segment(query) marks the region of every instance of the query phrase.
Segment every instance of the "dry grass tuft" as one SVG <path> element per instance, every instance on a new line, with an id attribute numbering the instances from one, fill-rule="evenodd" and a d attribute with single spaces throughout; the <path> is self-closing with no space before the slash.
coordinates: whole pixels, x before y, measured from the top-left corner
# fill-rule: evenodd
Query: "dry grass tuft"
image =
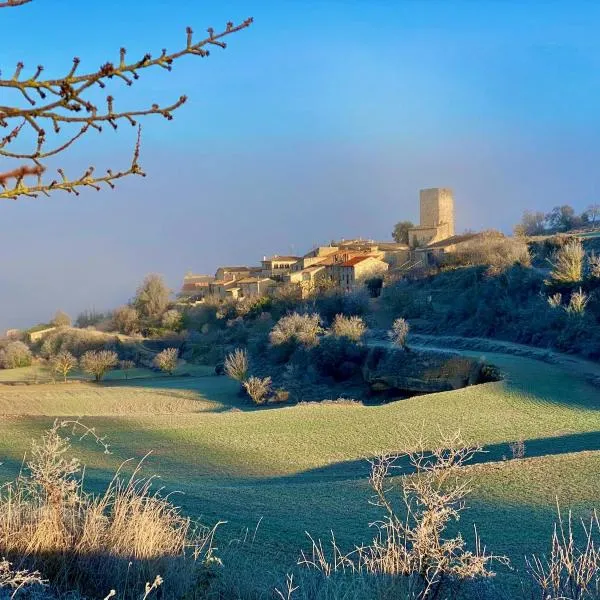
<path id="1" fill-rule="evenodd" d="M 215 529 L 194 526 L 169 500 L 152 491 L 152 478 L 141 477 L 139 464 L 128 479 L 117 473 L 103 495 L 95 496 L 83 492 L 80 461 L 69 457 L 71 447 L 69 439 L 62 435 L 64 428 L 74 422 L 56 422 L 33 447 L 24 473 L 15 481 L 4 486 L 0 492 L 0 554 L 31 569 L 37 569 L 59 590 L 73 590 L 103 598 L 108 588 L 115 588 L 124 596 L 155 578 L 156 573 L 161 573 L 168 585 L 163 594 L 180 596 L 197 590 L 206 574 L 205 563 L 212 561 L 212 541 Z M 84 435 L 93 434 L 93 430 L 85 430 Z"/>

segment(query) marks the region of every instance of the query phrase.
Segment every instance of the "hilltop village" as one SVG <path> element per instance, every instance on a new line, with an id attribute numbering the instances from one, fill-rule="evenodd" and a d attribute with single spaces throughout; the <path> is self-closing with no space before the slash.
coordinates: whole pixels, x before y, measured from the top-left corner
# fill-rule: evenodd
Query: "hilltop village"
<path id="1" fill-rule="evenodd" d="M 206 296 L 238 299 L 255 296 L 264 296 L 283 286 L 297 285 L 305 297 L 320 286 L 330 285 L 346 291 L 351 291 L 364 285 L 369 279 L 380 278 L 387 274 L 404 272 L 418 265 L 426 266 L 442 259 L 444 254 L 456 252 L 482 234 L 455 235 L 454 201 L 452 191 L 446 188 L 420 189 L 420 224 L 408 230 L 406 243 L 357 239 L 333 242 L 329 245 L 315 247 L 302 256 L 276 255 L 264 257 L 257 266 L 219 266 L 214 276 L 189 273 L 185 275 L 180 297 L 201 301 Z"/>

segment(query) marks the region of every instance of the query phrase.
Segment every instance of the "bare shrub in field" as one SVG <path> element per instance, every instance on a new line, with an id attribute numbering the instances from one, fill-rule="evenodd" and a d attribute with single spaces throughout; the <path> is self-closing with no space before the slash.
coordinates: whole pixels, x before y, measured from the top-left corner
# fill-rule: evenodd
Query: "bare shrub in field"
<path id="1" fill-rule="evenodd" d="M 557 308 L 561 307 L 562 303 L 562 294 L 558 292 L 547 298 L 548 303 L 551 308 Z"/>
<path id="2" fill-rule="evenodd" d="M 107 372 L 115 367 L 118 363 L 118 356 L 115 351 L 101 350 L 99 351 L 89 351 L 84 354 L 83 355 L 80 361 L 81 368 L 86 372 L 94 376 L 96 382 L 101 381 Z"/>
<path id="3" fill-rule="evenodd" d="M 544 600 L 574 600 L 595 599 L 600 597 L 600 524 L 598 516 L 595 510 L 588 523 L 581 521 L 582 535 L 576 535 L 574 530 L 571 511 L 565 524 L 559 508 L 558 511 L 558 521 L 555 525 L 552 537 L 550 555 L 541 557 L 534 555 L 526 559 L 527 567 L 535 586 Z"/>
<path id="4" fill-rule="evenodd" d="M 140 477 L 139 464 L 128 479 L 117 473 L 102 496 L 93 496 L 83 491 L 80 461 L 70 456 L 71 444 L 62 431 L 78 423 L 64 421 L 55 423 L 33 447 L 24 471 L 17 480 L 0 488 L 0 556 L 7 556 L 24 567 L 40 571 L 54 588 L 76 591 L 88 597 L 103 598 L 112 586 L 124 597 L 153 579 L 158 587 L 155 574 L 160 573 L 170 588 L 171 597 L 181 597 L 198 590 L 207 560 L 213 560 L 211 547 L 214 530 L 196 526 L 166 499 L 151 490 L 152 479 Z M 93 430 L 86 429 L 83 436 L 93 434 Z M 21 576 L 36 575 L 22 572 Z M 3 576 L 0 562 L 0 581 Z"/>
<path id="5" fill-rule="evenodd" d="M 153 361 L 154 366 L 162 371 L 172 375 L 176 369 L 178 364 L 178 352 L 177 348 L 166 348 L 156 355 Z"/>
<path id="6" fill-rule="evenodd" d="M 128 379 L 128 371 L 129 371 L 135 368 L 135 362 L 131 360 L 121 360 L 118 365 L 120 370 L 124 371 L 125 379 Z"/>
<path id="7" fill-rule="evenodd" d="M 451 596 L 464 582 L 488 578 L 494 575 L 490 568 L 494 560 L 508 565 L 508 558 L 491 555 L 481 548 L 477 534 L 474 549 L 469 549 L 460 533 L 450 533 L 449 528 L 458 520 L 465 506 L 464 501 L 471 491 L 464 467 L 482 449 L 478 446 L 468 446 L 458 434 L 441 438 L 438 447 L 428 451 L 422 440 L 417 440 L 412 449 L 400 454 L 386 454 L 371 461 L 370 485 L 374 493 L 373 504 L 383 510 L 383 517 L 373 524 L 379 530 L 371 545 L 358 547 L 345 555 L 332 539 L 333 555 L 325 551 L 321 542 L 312 539 L 312 551 L 310 555 L 302 553 L 299 563 L 317 570 L 327 577 L 338 571 L 405 578 L 408 591 L 406 597 L 420 600 Z M 400 496 L 401 510 L 390 496 L 391 485 L 389 479 L 400 460 L 404 462 L 413 473 L 402 478 Z"/>
<path id="8" fill-rule="evenodd" d="M 568 306 L 566 307 L 566 311 L 571 314 L 578 314 L 580 315 L 584 313 L 588 302 L 589 302 L 589 295 L 582 291 L 581 287 L 579 290 L 572 293 L 569 302 Z"/>
<path id="9" fill-rule="evenodd" d="M 595 279 L 600 278 L 600 255 L 597 255 L 593 252 L 588 259 L 589 271 L 591 277 Z"/>
<path id="10" fill-rule="evenodd" d="M 388 336 L 393 344 L 405 350 L 407 346 L 407 338 L 410 328 L 408 322 L 403 318 L 398 318 L 393 321 L 392 327 L 388 332 Z"/>
<path id="11" fill-rule="evenodd" d="M 511 450 L 512 458 L 515 459 L 519 459 L 524 458 L 526 449 L 525 444 L 523 440 L 517 440 L 517 441 L 509 443 L 509 449 Z"/>
<path id="12" fill-rule="evenodd" d="M 33 358 L 32 353 L 28 346 L 24 343 L 20 341 L 13 341 L 0 351 L 0 367 L 2 368 L 9 369 L 30 366 Z"/>
<path id="13" fill-rule="evenodd" d="M 323 331 L 320 317 L 317 313 L 309 314 L 300 314 L 295 312 L 281 318 L 275 325 L 270 334 L 270 342 L 274 345 L 280 345 L 289 342 L 295 342 L 308 347 L 312 347 L 317 345 L 319 341 L 318 335 Z"/>
<path id="14" fill-rule="evenodd" d="M 582 280 L 585 257 L 585 252 L 580 241 L 574 238 L 552 254 L 552 258 L 548 259 L 552 267 L 551 278 L 555 281 L 561 283 L 575 283 Z"/>
<path id="15" fill-rule="evenodd" d="M 77 367 L 77 360 L 69 351 L 62 351 L 50 359 L 50 361 L 53 371 L 63 376 L 63 380 L 66 382 L 68 374 Z"/>
<path id="16" fill-rule="evenodd" d="M 363 337 L 367 330 L 367 328 L 362 318 L 358 316 L 351 316 L 349 317 L 342 314 L 337 314 L 333 322 L 331 328 L 331 333 L 337 337 L 345 337 L 354 342 L 359 342 Z"/>
<path id="17" fill-rule="evenodd" d="M 271 377 L 260 378 L 253 376 L 243 382 L 243 386 L 250 397 L 255 404 L 264 404 L 271 389 L 272 380 Z"/>
<path id="18" fill-rule="evenodd" d="M 247 351 L 244 349 L 237 349 L 225 358 L 224 367 L 225 372 L 229 377 L 242 383 L 247 380 L 249 367 Z"/>

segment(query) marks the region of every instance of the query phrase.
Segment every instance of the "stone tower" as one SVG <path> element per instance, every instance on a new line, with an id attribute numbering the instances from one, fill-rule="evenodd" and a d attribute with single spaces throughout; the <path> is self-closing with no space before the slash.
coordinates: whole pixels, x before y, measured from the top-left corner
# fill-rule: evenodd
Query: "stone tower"
<path id="1" fill-rule="evenodd" d="M 453 236 L 455 232 L 454 223 L 454 204 L 452 192 L 449 188 L 429 188 L 420 190 L 420 222 L 419 226 L 409 230 L 409 246 L 414 247 L 421 247 Z"/>
<path id="2" fill-rule="evenodd" d="M 454 236 L 454 204 L 452 192 L 449 188 L 429 188 L 420 190 L 420 227 L 435 228 L 439 227 L 445 229 L 446 237 Z"/>

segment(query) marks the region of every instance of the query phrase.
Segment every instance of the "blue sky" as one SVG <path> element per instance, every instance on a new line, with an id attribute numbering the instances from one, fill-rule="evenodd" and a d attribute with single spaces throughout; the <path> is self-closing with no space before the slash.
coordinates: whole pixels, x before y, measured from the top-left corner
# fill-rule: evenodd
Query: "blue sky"
<path id="1" fill-rule="evenodd" d="M 144 124 L 142 159 L 148 178 L 125 181 L 114 190 L 0 204 L 5 259 L 0 263 L 0 329 L 48 319 L 59 307 L 73 314 L 90 307 L 105 309 L 126 301 L 147 272 L 161 272 L 175 289 L 186 271 L 213 272 L 219 264 L 257 262 L 265 253 L 302 252 L 332 238 L 358 236 L 388 239 L 393 223 L 402 219 L 418 220 L 418 188 L 448 185 L 454 189 L 459 230 L 495 227 L 509 231 L 525 207 L 547 211 L 565 201 L 580 209 L 599 200 L 600 68 L 600 3 L 589 1 L 384 0 L 354 1 L 214 1 L 104 0 L 101 5 L 35 0 L 29 6 L 1 11 L 3 38 L 0 67 L 7 75 L 19 59 L 31 67 L 43 63 L 49 76 L 65 72 L 75 54 L 88 69 L 115 58 L 124 44 L 132 57 L 182 45 L 186 24 L 198 31 L 254 16 L 254 26 L 229 38 L 227 51 L 214 50 L 210 59 L 184 58 L 172 72 L 148 72 L 133 88 L 113 87 L 118 107 L 140 107 L 156 101 L 166 103 L 185 93 L 191 98 L 171 123 L 157 117 Z M 61 161 L 70 170 L 126 166 L 134 139 L 129 126 L 90 137 Z"/>

